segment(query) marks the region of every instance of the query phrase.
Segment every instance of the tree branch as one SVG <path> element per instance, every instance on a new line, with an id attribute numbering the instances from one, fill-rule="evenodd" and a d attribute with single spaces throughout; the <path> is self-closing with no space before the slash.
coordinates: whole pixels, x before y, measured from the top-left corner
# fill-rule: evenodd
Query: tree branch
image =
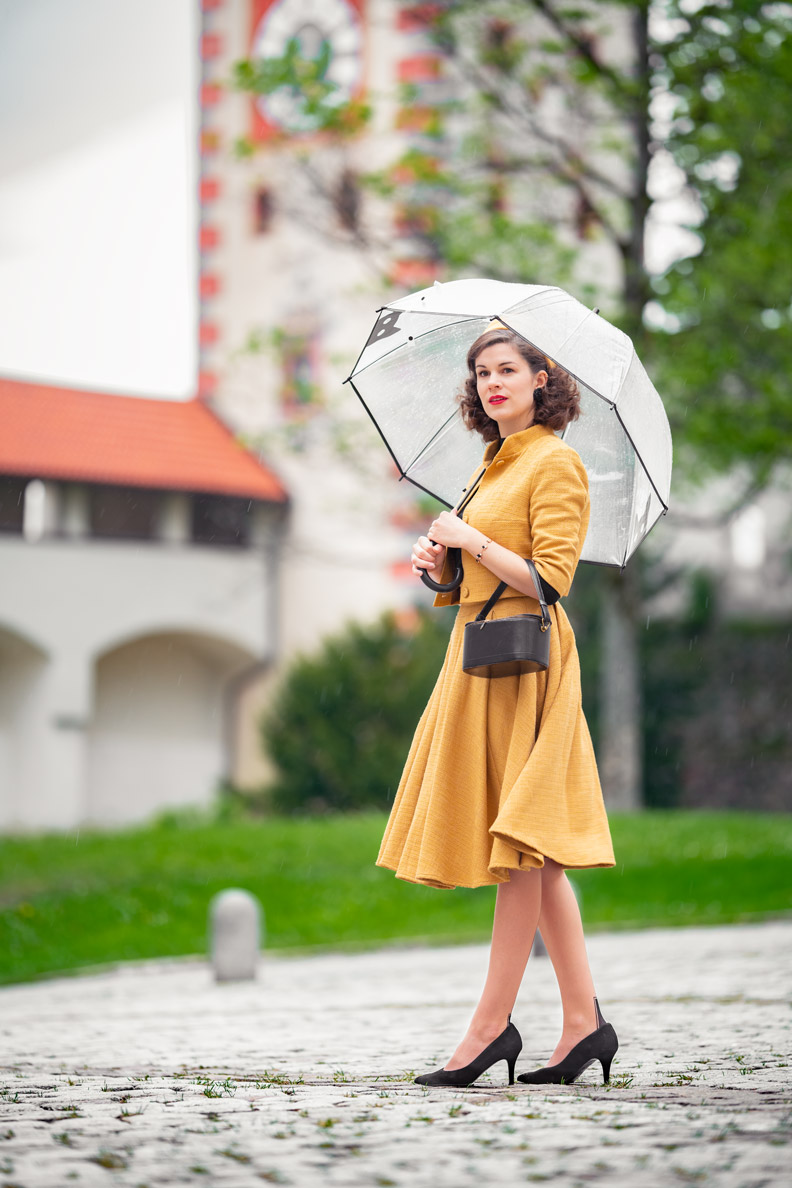
<path id="1" fill-rule="evenodd" d="M 571 29 L 551 6 L 548 0 L 530 0 L 531 5 L 544 16 L 548 22 L 574 49 L 583 60 L 602 78 L 607 80 L 621 100 L 632 101 L 633 97 L 629 87 L 621 77 L 594 54 L 590 40 Z"/>

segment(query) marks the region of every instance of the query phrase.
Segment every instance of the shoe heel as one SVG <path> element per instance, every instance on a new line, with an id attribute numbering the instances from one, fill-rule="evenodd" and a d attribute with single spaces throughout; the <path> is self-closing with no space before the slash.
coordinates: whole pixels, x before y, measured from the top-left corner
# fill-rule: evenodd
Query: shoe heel
<path id="1" fill-rule="evenodd" d="M 601 1058 L 602 1069 L 603 1073 L 603 1083 L 605 1084 L 609 1083 L 610 1075 L 610 1070 L 613 1057 Z"/>
<path id="2" fill-rule="evenodd" d="M 507 1058 L 507 1062 L 509 1075 L 509 1079 L 508 1083 L 510 1086 L 515 1084 L 515 1076 L 516 1056 L 512 1061 Z"/>

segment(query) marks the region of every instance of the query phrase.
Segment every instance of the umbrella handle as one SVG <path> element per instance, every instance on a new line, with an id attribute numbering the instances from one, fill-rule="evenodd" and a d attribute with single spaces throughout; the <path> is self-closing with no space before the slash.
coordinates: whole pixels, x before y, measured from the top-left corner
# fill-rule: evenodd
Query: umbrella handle
<path id="1" fill-rule="evenodd" d="M 434 591 L 441 593 L 447 593 L 453 591 L 461 584 L 463 577 L 463 568 L 461 560 L 461 549 L 448 549 L 448 555 L 449 559 L 455 567 L 451 581 L 444 583 L 440 583 L 431 578 L 426 571 L 422 571 L 421 578 L 422 582 L 428 587 Z"/>

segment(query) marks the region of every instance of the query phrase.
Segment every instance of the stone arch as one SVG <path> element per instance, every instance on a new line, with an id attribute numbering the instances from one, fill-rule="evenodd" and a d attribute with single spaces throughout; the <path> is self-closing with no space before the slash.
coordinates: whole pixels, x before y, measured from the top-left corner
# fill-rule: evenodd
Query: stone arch
<path id="1" fill-rule="evenodd" d="M 255 665 L 255 656 L 237 643 L 212 634 L 170 629 L 119 641 L 96 658 L 94 673 L 94 707 L 87 739 L 85 819 L 100 825 L 119 825 L 143 820 L 164 809 L 209 805 L 218 783 L 230 769 L 229 698 L 240 675 Z"/>
<path id="2" fill-rule="evenodd" d="M 47 651 L 27 636 L 9 625 L 0 624 L 0 831 L 18 826 L 25 798 L 37 782 L 35 768 L 41 757 L 41 731 L 40 690 L 48 662 Z"/>

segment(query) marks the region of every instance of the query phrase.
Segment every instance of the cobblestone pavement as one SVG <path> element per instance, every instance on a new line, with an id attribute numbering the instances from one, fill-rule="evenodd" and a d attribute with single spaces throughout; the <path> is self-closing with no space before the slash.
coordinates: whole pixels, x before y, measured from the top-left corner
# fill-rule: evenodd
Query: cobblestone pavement
<path id="1" fill-rule="evenodd" d="M 430 1185 L 434 1188 L 523 1184 L 553 1179 L 563 1186 L 620 1184 L 646 1188 L 697 1183 L 751 1188 L 792 1184 L 791 1012 L 792 920 L 752 925 L 594 934 L 588 944 L 600 1002 L 622 1041 L 607 1088 L 596 1064 L 572 1087 L 505 1086 L 505 1063 L 469 1090 L 425 1089 L 412 1083 L 413 1074 L 444 1064 L 465 1026 L 486 972 L 486 946 L 388 949 L 364 954 L 265 958 L 257 982 L 217 986 L 198 960 L 136 964 L 104 972 L 0 989 L 0 1185 L 33 1188 L 69 1185 L 251 1185 L 266 1182 L 301 1185 Z M 545 1063 L 556 1041 L 561 1012 L 548 959 L 532 957 L 513 1017 L 525 1042 L 517 1071 Z"/>

